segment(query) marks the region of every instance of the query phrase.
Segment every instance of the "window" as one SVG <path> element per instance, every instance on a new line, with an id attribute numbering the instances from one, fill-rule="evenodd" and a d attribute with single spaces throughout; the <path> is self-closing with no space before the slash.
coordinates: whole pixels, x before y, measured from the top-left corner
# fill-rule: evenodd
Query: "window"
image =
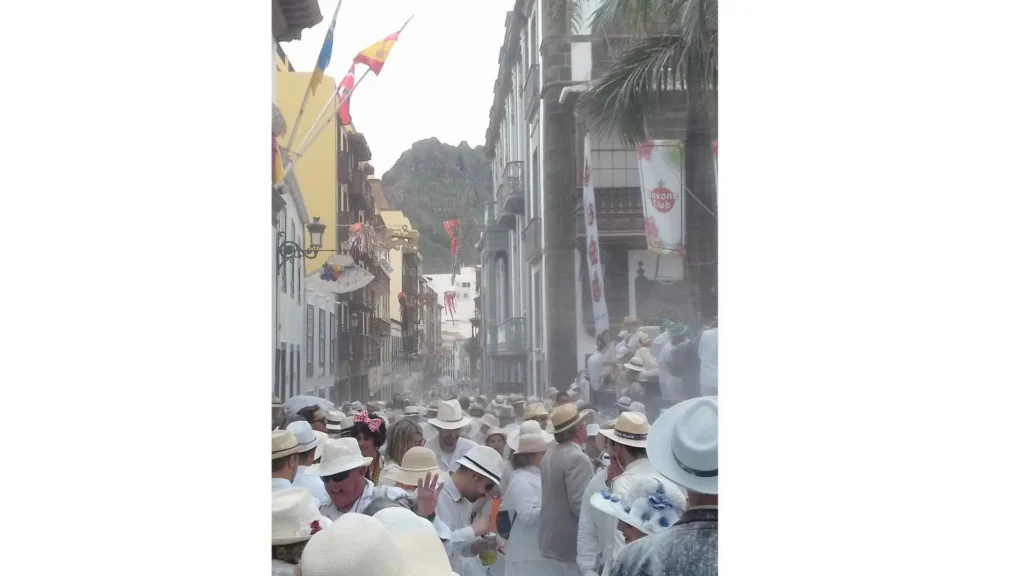
<path id="1" fill-rule="evenodd" d="M 297 258 L 293 258 L 289 263 L 290 273 L 290 295 L 293 299 L 295 296 L 295 285 L 296 263 Z M 290 239 L 296 242 L 296 235 L 294 222 L 289 222 L 290 230 Z"/>
<path id="2" fill-rule="evenodd" d="M 336 352 L 337 332 L 336 316 L 333 312 L 329 315 L 330 321 L 330 336 L 329 367 L 331 375 L 335 373 Z"/>
<path id="3" fill-rule="evenodd" d="M 295 375 L 297 367 L 296 365 L 295 350 L 294 345 L 290 344 L 288 348 L 289 366 L 289 372 L 288 385 L 290 390 L 295 394 Z"/>
<path id="4" fill-rule="evenodd" d="M 306 373 L 307 377 L 313 377 L 313 345 L 314 321 L 314 306 L 306 304 L 306 348 L 307 352 L 306 363 Z"/>
<path id="5" fill-rule="evenodd" d="M 534 148 L 531 159 L 530 166 L 530 188 L 528 192 L 531 210 L 531 217 L 534 218 L 540 217 L 541 212 L 539 192 L 539 175 L 540 171 L 538 149 Z"/>
<path id="6" fill-rule="evenodd" d="M 462 282 L 461 285 L 462 288 L 470 288 L 471 286 L 470 282 Z"/>
<path id="7" fill-rule="evenodd" d="M 326 311 L 320 308 L 318 317 L 319 325 L 319 329 L 318 333 L 319 339 L 319 349 L 318 364 L 322 370 L 325 366 L 326 353 L 325 349 L 326 345 Z"/>

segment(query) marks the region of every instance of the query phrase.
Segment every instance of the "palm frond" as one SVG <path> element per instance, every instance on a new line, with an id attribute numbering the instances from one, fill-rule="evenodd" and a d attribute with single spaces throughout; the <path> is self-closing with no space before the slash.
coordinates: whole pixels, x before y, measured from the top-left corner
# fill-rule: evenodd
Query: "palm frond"
<path id="1" fill-rule="evenodd" d="M 602 32 L 622 26 L 627 33 L 641 37 L 654 34 L 673 34 L 679 20 L 678 15 L 691 0 L 603 0 L 595 10 L 592 19 L 593 28 Z"/>
<path id="2" fill-rule="evenodd" d="M 685 54 L 685 45 L 682 38 L 677 36 L 660 36 L 642 39 L 622 52 L 608 71 L 594 83 L 591 89 L 580 97 L 577 109 L 582 119 L 596 132 L 617 132 L 628 145 L 635 145 L 646 139 L 645 125 L 663 95 L 682 86 L 682 71 L 678 66 Z"/>
<path id="3" fill-rule="evenodd" d="M 547 0 L 546 18 L 553 22 L 559 23 L 566 27 L 568 33 L 571 33 L 582 28 L 582 9 L 581 0 Z M 570 21 L 572 25 L 571 30 L 569 26 Z"/>

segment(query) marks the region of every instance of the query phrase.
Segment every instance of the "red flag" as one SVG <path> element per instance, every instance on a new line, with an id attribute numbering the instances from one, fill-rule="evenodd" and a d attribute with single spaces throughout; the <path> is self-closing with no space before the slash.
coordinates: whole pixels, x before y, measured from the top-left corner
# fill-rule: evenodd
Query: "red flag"
<path id="1" fill-rule="evenodd" d="M 443 222 L 444 227 L 451 240 L 450 245 L 450 251 L 453 256 L 457 254 L 458 246 L 459 222 L 458 220 L 449 220 Z"/>
<path id="2" fill-rule="evenodd" d="M 355 71 L 353 64 L 341 82 L 341 89 L 339 92 L 339 97 L 345 97 L 345 95 L 351 92 L 354 87 L 355 81 Z M 339 108 L 339 119 L 342 126 L 348 126 L 352 124 L 349 109 L 350 101 L 350 97 L 343 102 Z"/>

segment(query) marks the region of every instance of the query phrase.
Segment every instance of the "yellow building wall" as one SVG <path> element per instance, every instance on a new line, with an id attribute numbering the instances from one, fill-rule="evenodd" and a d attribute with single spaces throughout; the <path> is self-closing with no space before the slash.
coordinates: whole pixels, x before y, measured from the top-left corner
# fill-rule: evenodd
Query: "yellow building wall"
<path id="1" fill-rule="evenodd" d="M 310 219 L 317 216 L 326 227 L 323 238 L 323 246 L 329 250 L 320 252 L 316 258 L 304 260 L 307 274 L 322 266 L 327 259 L 335 254 L 337 235 L 338 194 L 337 167 L 338 140 L 336 123 L 332 121 L 313 142 L 296 165 L 295 172 Z M 310 97 L 299 126 L 295 126 L 295 120 L 312 73 L 288 72 L 286 63 L 279 58 L 276 76 L 278 106 L 287 120 L 288 133 L 279 139 L 282 145 L 286 145 L 293 131 L 298 131 L 293 146 L 297 148 L 326 104 L 330 101 L 331 106 L 325 116 L 336 119 L 336 115 L 331 113 L 334 108 L 334 95 L 335 79 L 325 75 L 315 94 Z"/>
<path id="2" fill-rule="evenodd" d="M 391 278 L 390 289 L 390 315 L 393 320 L 401 321 L 401 312 L 399 302 L 398 295 L 402 290 L 402 249 L 398 249 L 390 250 L 390 257 L 393 270 Z M 404 224 L 410 230 L 414 229 L 411 223 L 402 211 L 380 211 L 379 213 L 385 225 L 390 228 L 401 228 Z"/>

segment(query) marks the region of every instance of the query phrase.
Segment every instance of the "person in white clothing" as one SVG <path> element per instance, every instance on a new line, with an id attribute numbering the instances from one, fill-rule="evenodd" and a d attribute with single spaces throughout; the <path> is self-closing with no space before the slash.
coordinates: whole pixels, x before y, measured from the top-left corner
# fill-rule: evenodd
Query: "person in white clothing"
<path id="1" fill-rule="evenodd" d="M 462 436 L 462 429 L 469 425 L 472 419 L 463 413 L 457 400 L 449 400 L 438 404 L 437 417 L 428 420 L 429 425 L 437 430 L 437 436 L 426 441 L 426 447 L 435 452 L 442 472 L 452 472 L 458 468 L 458 460 L 478 444 L 469 439 Z"/>
<path id="2" fill-rule="evenodd" d="M 490 447 L 475 445 L 472 449 L 457 461 L 457 468 L 444 483 L 437 505 L 437 517 L 451 529 L 450 561 L 452 570 L 462 576 L 467 576 L 467 567 L 475 565 L 469 559 L 494 545 L 496 540 L 483 537 L 488 534 L 489 520 L 486 516 L 472 522 L 473 503 L 484 497 L 498 485 L 503 464 L 501 456 Z"/>
<path id="3" fill-rule="evenodd" d="M 318 507 L 325 505 L 331 501 L 321 478 L 307 473 L 308 467 L 312 465 L 322 452 L 322 443 L 328 437 L 326 433 L 314 431 L 307 421 L 298 421 L 288 425 L 287 430 L 293 433 L 299 446 L 298 459 L 298 467 L 292 485 L 307 488 L 318 502 Z"/>
<path id="4" fill-rule="evenodd" d="M 718 396 L 718 342 L 717 337 L 718 333 L 717 318 L 714 318 L 710 326 L 704 330 L 699 344 L 698 353 L 700 360 L 700 390 L 702 396 Z"/>
<path id="5" fill-rule="evenodd" d="M 675 484 L 652 476 L 635 476 L 625 479 L 618 485 L 621 492 L 612 492 L 606 489 L 591 496 L 591 504 L 594 509 L 610 517 L 617 522 L 617 527 L 626 545 L 649 535 L 660 533 L 675 525 L 681 518 L 685 510 L 686 498 Z"/>
<path id="6" fill-rule="evenodd" d="M 577 565 L 584 576 L 600 576 L 606 561 L 610 564 L 615 546 L 616 522 L 608 516 L 598 513 L 593 507 L 590 501 L 593 495 L 608 489 L 608 485 L 622 472 L 618 464 L 606 458 L 607 439 L 600 430 L 614 430 L 614 421 L 609 421 L 598 426 L 594 441 L 595 449 L 599 452 L 603 466 L 596 467 L 596 475 L 589 483 L 583 495 L 577 538 Z M 588 425 L 588 437 L 591 429 Z"/>
<path id="7" fill-rule="evenodd" d="M 511 460 L 513 469 L 500 510 L 509 516 L 511 527 L 504 550 L 506 559 L 505 576 L 561 576 L 563 566 L 557 561 L 545 558 L 541 555 L 538 541 L 540 513 L 542 504 L 541 479 L 539 465 L 554 441 L 554 437 L 541 429 L 536 421 L 525 421 L 520 429 L 520 433 L 513 436 L 509 442 L 514 453 Z"/>
<path id="8" fill-rule="evenodd" d="M 320 514 L 315 500 L 308 490 L 301 488 L 288 488 L 272 494 L 272 576 L 294 576 L 306 544 L 311 536 L 331 525 L 331 521 Z"/>
<path id="9" fill-rule="evenodd" d="M 293 433 L 287 430 L 274 430 L 272 434 L 272 492 L 291 488 L 298 469 L 298 456 L 299 446 Z"/>

